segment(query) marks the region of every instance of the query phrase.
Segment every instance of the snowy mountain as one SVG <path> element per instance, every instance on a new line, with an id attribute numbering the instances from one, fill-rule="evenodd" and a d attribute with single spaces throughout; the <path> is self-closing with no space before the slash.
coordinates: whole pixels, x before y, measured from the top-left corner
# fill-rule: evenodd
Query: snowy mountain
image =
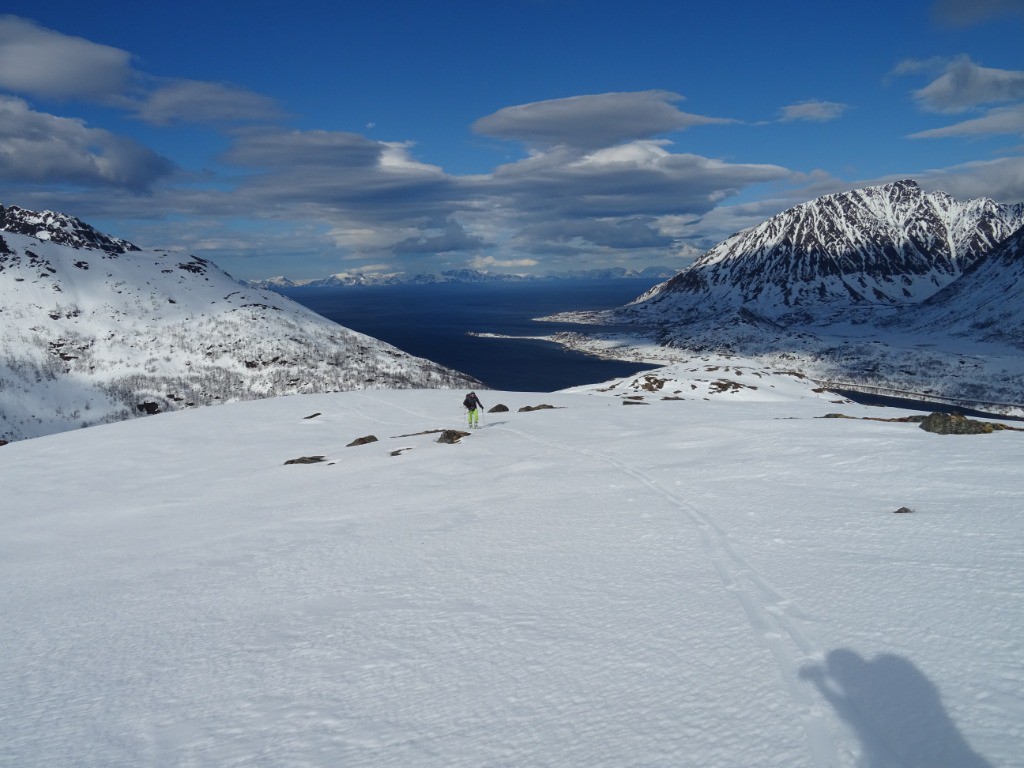
<path id="1" fill-rule="evenodd" d="M 244 287 L 206 259 L 167 252 L 141 250 L 130 243 L 100 233 L 77 219 L 49 212 L 36 213 L 14 207 L 3 209 L 3 228 L 0 232 L 0 439 L 19 439 L 176 408 L 279 395 L 377 387 L 460 387 L 476 382 L 465 376 L 328 321 L 278 294 Z"/>
<path id="2" fill-rule="evenodd" d="M 251 287 L 270 290 L 276 290 L 298 288 L 328 288 L 377 285 L 390 285 L 403 284 L 402 273 L 337 273 L 324 278 L 305 280 L 293 280 L 284 276 L 277 276 L 261 280 L 248 280 L 242 282 Z"/>
<path id="3" fill-rule="evenodd" d="M 0 230 L 29 236 L 36 239 L 76 248 L 85 248 L 101 250 L 109 254 L 121 254 L 141 250 L 130 242 L 100 232 L 76 217 L 50 211 L 38 212 L 32 211 L 15 206 L 5 207 L 0 204 Z"/>
<path id="4" fill-rule="evenodd" d="M 605 312 L 562 313 L 548 319 L 596 324 L 623 323 L 634 327 L 629 333 L 563 334 L 555 339 L 572 348 L 606 356 L 666 363 L 692 360 L 711 351 L 755 360 L 764 369 L 784 366 L 829 386 L 871 394 L 947 402 L 955 406 L 1024 414 L 1024 303 L 1021 299 L 1020 227 L 1024 224 L 1024 204 L 1003 205 L 984 199 L 959 202 L 942 193 L 925 194 L 914 182 L 904 181 L 817 199 L 784 212 L 717 245 L 681 273 L 622 308 Z"/>
<path id="5" fill-rule="evenodd" d="M 13 443 L 0 449 L 0 649 L 0 764 L 17 768 L 177 766 L 344 766 L 348 768 L 527 766 L 758 768 L 987 768 L 1019 766 L 1024 752 L 1024 525 L 1024 432 L 937 436 L 901 420 L 907 412 L 833 403 L 786 374 L 758 377 L 721 359 L 707 361 L 720 393 L 691 398 L 691 382 L 645 375 L 644 401 L 590 391 L 544 395 L 481 391 L 486 406 L 508 405 L 455 445 L 437 443 L 437 429 L 461 427 L 457 392 L 413 390 L 304 395 L 196 409 Z M 318 463 L 285 465 L 300 457 L 323 457 Z M 346 447 L 372 433 L 379 441 Z"/>
<path id="6" fill-rule="evenodd" d="M 927 194 L 914 181 L 909 180 L 822 197 L 785 211 L 720 243 L 675 277 L 639 298 L 630 312 L 635 315 L 706 313 L 740 306 L 772 320 L 805 322 L 847 312 L 851 306 L 896 305 L 920 302 L 940 290 L 1024 224 L 1024 204 L 1003 205 L 984 198 L 960 203 L 942 192 Z"/>

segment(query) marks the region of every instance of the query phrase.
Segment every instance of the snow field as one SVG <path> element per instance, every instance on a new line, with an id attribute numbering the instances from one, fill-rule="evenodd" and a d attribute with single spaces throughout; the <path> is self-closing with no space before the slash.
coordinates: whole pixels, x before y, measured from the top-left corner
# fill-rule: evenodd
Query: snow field
<path id="1" fill-rule="evenodd" d="M 0 643 L 7 661 L 0 671 L 0 765 L 692 766 L 1018 766 L 1024 749 L 1024 648 L 1023 483 L 1024 437 L 1014 432 L 965 437 L 931 435 L 910 424 L 815 418 L 837 409 L 854 416 L 897 413 L 812 399 L 775 402 L 652 400 L 650 405 L 625 407 L 614 396 L 481 392 L 487 406 L 504 401 L 511 413 L 484 415 L 484 427 L 452 446 L 415 432 L 463 425 L 459 392 L 419 390 L 299 396 L 191 410 L 15 443 L 2 448 Z M 324 454 L 324 464 L 284 466 L 285 459 Z M 381 441 L 348 449 L 347 442 L 371 432 Z M 540 403 L 559 408 L 518 414 L 518 407 Z"/>

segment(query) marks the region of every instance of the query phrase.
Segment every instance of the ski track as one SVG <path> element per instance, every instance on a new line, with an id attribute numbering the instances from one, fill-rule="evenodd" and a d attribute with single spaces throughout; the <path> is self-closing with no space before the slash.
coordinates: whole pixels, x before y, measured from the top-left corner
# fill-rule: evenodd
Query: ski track
<path id="1" fill-rule="evenodd" d="M 360 391 L 356 393 L 360 398 L 386 406 L 390 410 L 398 410 L 421 419 L 430 421 L 436 419 L 435 415 L 418 412 L 389 402 L 380 398 L 374 397 Z M 401 427 L 408 427 L 408 420 L 395 421 L 395 420 L 388 421 L 369 416 L 372 420 L 383 425 Z M 355 413 L 362 417 L 367 417 L 366 413 L 354 409 L 350 409 L 352 413 Z"/>
<path id="2" fill-rule="evenodd" d="M 831 734 L 826 715 L 808 687 L 799 678 L 799 668 L 808 663 L 823 663 L 824 654 L 796 623 L 808 618 L 794 601 L 780 593 L 734 546 L 727 533 L 710 515 L 640 470 L 609 455 L 544 439 L 507 426 L 499 426 L 501 430 L 554 449 L 587 456 L 606 463 L 637 481 L 678 508 L 697 529 L 704 547 L 726 591 L 737 598 L 753 631 L 772 654 L 785 687 L 798 709 L 813 766 L 837 766 L 842 764 Z"/>

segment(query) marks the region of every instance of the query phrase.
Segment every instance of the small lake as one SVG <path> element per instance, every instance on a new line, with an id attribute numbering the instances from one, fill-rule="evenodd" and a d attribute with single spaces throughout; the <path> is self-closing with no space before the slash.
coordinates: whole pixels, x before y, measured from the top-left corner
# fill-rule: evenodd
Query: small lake
<path id="1" fill-rule="evenodd" d="M 402 350 L 474 376 L 493 389 L 546 392 L 628 376 L 655 366 L 606 360 L 568 350 L 551 342 L 527 339 L 484 338 L 468 335 L 472 332 L 525 336 L 549 335 L 560 330 L 595 330 L 594 326 L 533 322 L 534 318 L 563 311 L 613 308 L 632 300 L 660 281 L 648 279 L 622 279 L 614 280 L 561 280 L 501 283 L 380 286 L 323 289 L 307 288 L 280 290 L 283 295 L 344 326 L 387 342 Z"/>

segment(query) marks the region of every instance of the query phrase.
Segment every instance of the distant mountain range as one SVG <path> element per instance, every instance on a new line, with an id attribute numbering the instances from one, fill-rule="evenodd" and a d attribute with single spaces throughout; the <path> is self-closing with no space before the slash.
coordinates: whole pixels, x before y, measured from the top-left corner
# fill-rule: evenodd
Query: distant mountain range
<path id="1" fill-rule="evenodd" d="M 418 285 L 428 285 L 444 283 L 527 282 L 567 279 L 599 279 L 603 280 L 632 278 L 665 279 L 677 275 L 677 270 L 662 266 L 652 266 L 639 270 L 634 270 L 616 267 L 599 269 L 569 271 L 544 275 L 535 275 L 485 272 L 469 269 L 447 270 L 436 273 L 420 273 L 412 276 L 398 272 L 339 273 L 324 278 L 305 280 L 293 280 L 283 276 L 245 282 L 252 287 L 274 290 L 301 288 L 326 288 L 359 286 Z"/>
<path id="2" fill-rule="evenodd" d="M 0 440 L 11 441 L 183 407 L 292 394 L 369 388 L 476 387 L 475 380 L 338 325 L 273 292 L 245 287 L 204 258 L 160 251 L 141 250 L 129 242 L 101 233 L 77 218 L 53 212 L 38 213 L 14 206 L 0 209 Z"/>

